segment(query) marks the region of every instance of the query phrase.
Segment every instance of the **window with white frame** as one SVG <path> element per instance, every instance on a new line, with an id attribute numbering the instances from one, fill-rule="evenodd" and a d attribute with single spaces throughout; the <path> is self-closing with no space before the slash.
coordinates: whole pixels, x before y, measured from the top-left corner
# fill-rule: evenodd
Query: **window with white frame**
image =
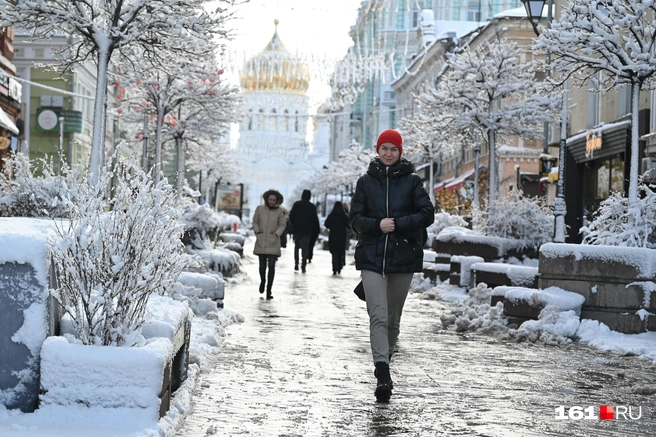
<path id="1" fill-rule="evenodd" d="M 481 1 L 474 1 L 470 0 L 468 3 L 467 16 L 467 21 L 472 21 L 477 22 L 481 21 Z"/>

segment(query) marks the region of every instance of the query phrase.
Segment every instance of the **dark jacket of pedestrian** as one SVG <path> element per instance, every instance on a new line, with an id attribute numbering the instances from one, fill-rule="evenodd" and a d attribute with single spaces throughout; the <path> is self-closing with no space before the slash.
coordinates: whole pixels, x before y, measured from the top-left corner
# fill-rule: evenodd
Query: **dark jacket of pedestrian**
<path id="1" fill-rule="evenodd" d="M 329 250 L 332 256 L 333 262 L 333 274 L 341 273 L 341 270 L 344 265 L 345 252 L 348 239 L 348 232 L 349 226 L 348 221 L 348 217 L 342 203 L 338 201 L 334 205 L 333 209 L 324 222 L 324 226 L 329 230 Z"/>
<path id="2" fill-rule="evenodd" d="M 402 158 L 389 167 L 382 164 L 378 156 L 371 161 L 367 173 L 358 180 L 355 193 L 352 200 L 349 219 L 352 229 L 359 234 L 355 254 L 356 269 L 361 270 L 369 270 L 379 273 L 396 273 L 421 272 L 423 265 L 423 230 L 434 222 L 434 209 L 429 197 L 423 186 L 421 178 L 415 173 L 413 164 Z M 396 228 L 393 233 L 386 234 L 381 231 L 380 224 L 383 218 L 394 218 Z"/>
<path id="3" fill-rule="evenodd" d="M 302 193 L 301 200 L 295 202 L 290 212 L 290 218 L 292 225 L 294 235 L 311 236 L 315 234 L 318 235 L 320 231 L 320 226 L 315 205 L 310 201 L 311 195 L 311 191 L 306 189 Z"/>
<path id="4" fill-rule="evenodd" d="M 306 271 L 306 264 L 311 261 L 311 243 L 313 235 L 318 235 L 320 231 L 320 226 L 315 205 L 310 201 L 311 195 L 311 191 L 306 189 L 302 192 L 302 196 L 300 201 L 295 202 L 290 213 L 290 219 L 292 223 L 295 247 L 294 248 L 294 269 L 299 270 L 299 262 L 301 262 L 301 269 L 304 274 Z M 301 252 L 302 260 L 300 259 L 299 252 Z"/>
<path id="5" fill-rule="evenodd" d="M 337 201 L 334 205 L 333 209 L 330 214 L 326 217 L 324 224 L 325 227 L 330 230 L 329 237 L 329 252 L 342 254 L 346 250 L 347 232 L 349 226 L 348 221 L 348 217 L 343 207 L 342 202 Z"/>
<path id="6" fill-rule="evenodd" d="M 287 220 L 287 216 L 284 209 L 281 205 L 283 201 L 283 197 L 281 193 L 276 190 L 270 189 L 263 194 L 265 203 L 258 206 L 255 211 L 253 218 L 253 230 L 256 236 L 256 241 L 254 249 L 254 254 L 259 255 L 281 255 L 281 246 L 280 237 L 284 231 Z M 269 206 L 267 200 L 270 194 L 277 195 L 277 200 L 274 206 Z"/>

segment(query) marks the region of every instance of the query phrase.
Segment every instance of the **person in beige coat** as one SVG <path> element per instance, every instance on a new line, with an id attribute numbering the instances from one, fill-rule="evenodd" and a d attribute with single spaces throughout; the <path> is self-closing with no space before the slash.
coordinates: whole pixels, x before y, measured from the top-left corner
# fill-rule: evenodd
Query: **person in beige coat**
<path id="1" fill-rule="evenodd" d="M 260 293 L 264 293 L 266 283 L 266 299 L 273 299 L 272 289 L 275 273 L 275 265 L 277 258 L 281 256 L 281 244 L 280 237 L 283 233 L 285 229 L 288 217 L 285 209 L 281 207 L 283 200 L 282 194 L 278 191 L 274 189 L 269 189 L 263 194 L 264 204 L 259 205 L 256 209 L 253 218 L 253 227 L 256 237 L 256 241 L 253 253 L 259 257 L 259 271 L 261 280 L 259 290 Z"/>

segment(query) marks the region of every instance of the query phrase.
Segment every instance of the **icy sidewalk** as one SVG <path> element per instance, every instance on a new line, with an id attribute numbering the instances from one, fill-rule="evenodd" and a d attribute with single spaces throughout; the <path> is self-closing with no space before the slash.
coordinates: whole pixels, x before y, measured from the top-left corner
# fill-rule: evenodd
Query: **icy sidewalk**
<path id="1" fill-rule="evenodd" d="M 398 351 L 391 366 L 395 389 L 390 404 L 376 404 L 373 394 L 374 380 L 368 338 L 368 322 L 365 307 L 351 292 L 360 278 L 349 260 L 341 276 L 333 277 L 329 252 L 317 249 L 306 274 L 293 271 L 293 248 L 286 248 L 276 267 L 273 301 L 266 301 L 257 291 L 259 280 L 257 260 L 252 254 L 252 246 L 246 245 L 244 264 L 253 282 L 233 285 L 226 292 L 225 306 L 243 315 L 246 322 L 226 328 L 225 344 L 211 371 L 203 371 L 194 398 L 194 410 L 176 435 L 187 437 L 214 435 L 270 436 L 275 435 L 331 436 L 434 435 L 538 436 L 547 435 L 648 435 L 656 433 L 656 420 L 653 397 L 632 392 L 632 387 L 652 384 L 653 364 L 635 357 L 622 357 L 574 345 L 564 346 L 512 342 L 443 328 L 439 315 L 451 311 L 451 303 L 423 300 L 418 293 L 409 295 L 402 322 Z M 556 419 L 559 407 L 592 406 L 598 413 L 600 405 L 623 405 L 643 408 L 639 420 L 615 421 Z"/>

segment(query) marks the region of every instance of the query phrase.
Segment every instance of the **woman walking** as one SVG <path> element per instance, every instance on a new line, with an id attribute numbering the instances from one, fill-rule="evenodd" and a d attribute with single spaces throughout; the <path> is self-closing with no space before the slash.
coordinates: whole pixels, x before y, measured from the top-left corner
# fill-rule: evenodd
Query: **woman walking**
<path id="1" fill-rule="evenodd" d="M 280 237 L 284 232 L 288 218 L 285 209 L 281 207 L 283 200 L 282 194 L 276 190 L 270 189 L 263 194 L 264 204 L 259 205 L 256 209 L 253 218 L 253 227 L 256 237 L 254 252 L 259 258 L 259 270 L 261 282 L 259 288 L 259 293 L 264 293 L 266 284 L 266 299 L 273 299 L 272 290 L 272 286 L 275 274 L 275 264 L 278 258 L 281 254 L 281 244 Z M 268 277 L 266 275 L 268 266 Z"/>
<path id="2" fill-rule="evenodd" d="M 380 402 L 389 400 L 393 388 L 389 368 L 390 359 L 397 341 L 402 311 L 414 272 L 421 272 L 423 263 L 423 230 L 434 222 L 434 210 L 428 194 L 424 188 L 420 177 L 414 173 L 414 166 L 402 156 L 402 138 L 399 132 L 385 129 L 379 136 L 376 146 L 377 156 L 371 162 L 365 175 L 359 178 L 351 204 L 349 220 L 352 229 L 359 234 L 355 254 L 356 269 L 360 270 L 370 322 L 370 342 L 377 381 L 375 396 Z"/>
<path id="3" fill-rule="evenodd" d="M 344 266 L 344 260 L 346 249 L 347 235 L 347 231 L 349 227 L 347 214 L 341 201 L 337 201 L 334 205 L 333 209 L 326 219 L 324 225 L 329 231 L 329 250 L 332 256 L 332 263 L 333 275 L 341 274 L 342 267 Z"/>

